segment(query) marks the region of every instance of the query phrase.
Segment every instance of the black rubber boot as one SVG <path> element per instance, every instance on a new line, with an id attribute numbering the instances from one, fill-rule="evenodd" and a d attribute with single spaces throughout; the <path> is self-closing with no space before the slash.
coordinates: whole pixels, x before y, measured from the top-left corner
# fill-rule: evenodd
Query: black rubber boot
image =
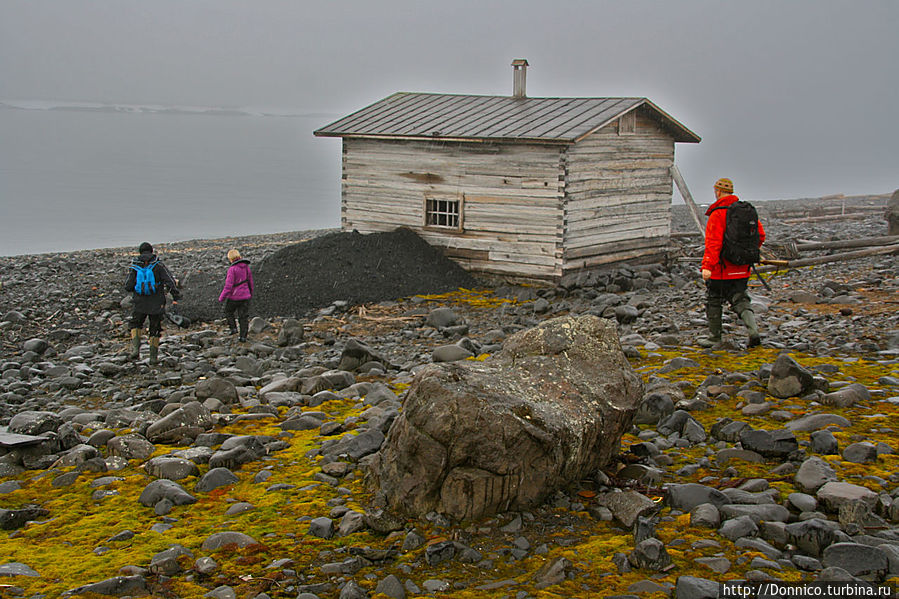
<path id="1" fill-rule="evenodd" d="M 746 324 L 749 334 L 748 347 L 752 348 L 761 344 L 761 339 L 753 311 L 749 309 L 742 311 L 739 318 Z"/>
<path id="2" fill-rule="evenodd" d="M 159 337 L 150 337 L 148 341 L 149 341 L 149 365 L 156 365 L 158 362 L 158 356 L 159 344 L 160 340 Z"/>

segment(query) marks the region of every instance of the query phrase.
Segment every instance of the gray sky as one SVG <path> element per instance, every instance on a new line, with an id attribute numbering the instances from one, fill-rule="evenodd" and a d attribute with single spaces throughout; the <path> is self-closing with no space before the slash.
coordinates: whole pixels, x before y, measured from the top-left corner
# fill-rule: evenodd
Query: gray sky
<path id="1" fill-rule="evenodd" d="M 0 99 L 65 100 L 145 104 L 268 107 L 341 116 L 397 91 L 490 94 L 511 94 L 511 59 L 528 58 L 528 96 L 645 96 L 704 138 L 700 145 L 678 144 L 677 161 L 696 199 L 706 201 L 715 178 L 729 175 L 746 198 L 781 198 L 891 192 L 899 186 L 899 0 L 757 0 L 738 2 L 711 0 L 626 0 L 615 1 L 375 0 L 0 0 Z M 322 152 L 334 152 L 334 145 L 322 142 Z"/>

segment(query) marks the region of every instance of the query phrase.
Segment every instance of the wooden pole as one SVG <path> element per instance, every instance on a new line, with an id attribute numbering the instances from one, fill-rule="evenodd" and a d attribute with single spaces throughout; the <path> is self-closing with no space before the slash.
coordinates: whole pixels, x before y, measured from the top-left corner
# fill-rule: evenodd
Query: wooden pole
<path id="1" fill-rule="evenodd" d="M 703 239 L 705 238 L 705 229 L 698 206 L 696 205 L 688 188 L 677 166 L 672 164 L 670 171 L 681 195 L 689 209 L 699 232 Z"/>
<path id="2" fill-rule="evenodd" d="M 779 266 L 762 266 L 755 269 L 759 272 L 771 272 L 788 268 L 795 268 L 835 262 L 841 262 L 874 255 L 889 254 L 899 252 L 899 244 L 892 245 L 856 251 L 811 258 L 789 261 L 787 267 Z"/>
<path id="3" fill-rule="evenodd" d="M 868 247 L 890 245 L 899 243 L 899 236 L 881 236 L 883 237 L 863 238 L 855 240 L 848 240 L 828 242 L 796 242 L 796 249 L 800 251 L 807 251 L 833 249 L 840 249 L 862 247 Z"/>

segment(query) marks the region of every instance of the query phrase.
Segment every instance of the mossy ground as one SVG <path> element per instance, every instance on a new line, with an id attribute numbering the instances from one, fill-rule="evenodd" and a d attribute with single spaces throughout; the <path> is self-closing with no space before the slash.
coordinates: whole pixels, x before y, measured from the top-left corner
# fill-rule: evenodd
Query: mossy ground
<path id="1" fill-rule="evenodd" d="M 321 468 L 305 454 L 322 440 L 314 430 L 283 435 L 273 420 L 241 422 L 224 428 L 223 433 L 282 436 L 290 447 L 236 471 L 238 483 L 206 493 L 195 493 L 197 504 L 175 508 L 166 517 L 159 517 L 136 501 L 150 478 L 135 461 L 122 471 L 101 474 L 84 472 L 72 486 L 57 488 L 51 482 L 62 470 L 30 471 L 17 478 L 24 488 L 0 496 L 0 508 L 13 509 L 35 503 L 49 510 L 49 519 L 31 524 L 0 539 L 0 562 L 22 562 L 40 572 L 41 578 L 17 577 L 6 581 L 25 589 L 25 595 L 59 596 L 65 590 L 118 575 L 122 566 L 148 566 L 152 556 L 176 543 L 185 546 L 197 557 L 211 555 L 221 566 L 210 578 L 176 575 L 158 586 L 160 596 L 199 597 L 222 583 L 234 587 L 239 597 L 265 591 L 274 597 L 295 597 L 281 568 L 267 569 L 274 560 L 288 558 L 305 583 L 327 581 L 319 569 L 322 564 L 347 559 L 350 547 L 400 548 L 404 535 L 381 536 L 365 532 L 328 540 L 309 536 L 307 519 L 328 515 L 331 501 L 343 492 L 313 479 Z M 502 597 L 524 590 L 539 598 L 584 597 L 627 593 L 630 585 L 648 578 L 661 585 L 673 585 L 679 576 L 690 575 L 719 580 L 743 578 L 758 553 L 737 547 L 707 530 L 690 526 L 689 517 L 663 509 L 656 535 L 665 542 L 674 566 L 663 573 L 635 572 L 620 575 L 612 561 L 615 552 L 629 553 L 633 547 L 632 532 L 593 519 L 586 510 L 592 498 L 587 480 L 579 497 L 584 509 L 539 508 L 520 534 L 499 533 L 503 518 L 470 523 L 448 531 L 422 521 L 411 523 L 431 543 L 457 537 L 492 561 L 492 569 L 454 561 L 431 568 L 423 560 L 424 547 L 402 554 L 394 561 L 362 570 L 353 578 L 371 593 L 379 580 L 392 573 L 420 584 L 430 577 L 465 584 L 442 595 L 464 598 Z M 807 368 L 830 363 L 839 369 L 828 380 L 861 382 L 875 393 L 871 403 L 844 409 L 810 406 L 797 399 L 777 400 L 777 408 L 799 415 L 815 410 L 844 415 L 853 425 L 835 434 L 842 446 L 859 438 L 895 444 L 895 431 L 899 426 L 899 406 L 878 400 L 897 392 L 878 393 L 880 377 L 897 374 L 897 365 L 864 357 L 826 358 L 792 355 Z M 631 362 L 645 380 L 675 355 L 695 359 L 701 366 L 659 375 L 693 390 L 710 374 L 725 372 L 752 372 L 776 359 L 777 351 L 769 349 L 726 353 L 680 348 L 676 351 L 656 351 Z M 791 480 L 771 476 L 776 462 L 755 463 L 736 461 L 679 478 L 676 482 L 715 481 L 725 484 L 736 479 L 767 478 L 784 494 L 794 491 Z M 880 491 L 880 482 L 899 469 L 899 455 L 884 455 L 873 465 L 850 464 L 833 455 L 827 458 L 842 479 Z M 739 398 L 713 401 L 710 409 L 692 413 L 707 430 L 720 417 L 746 420 L 755 428 L 781 428 L 767 416 L 743 417 Z M 573 562 L 575 577 L 542 590 L 535 587 L 534 574 L 545 564 L 561 556 Z M 260 543 L 240 550 L 232 546 L 209 554 L 200 547 L 210 534 L 227 530 L 244 532 Z M 468 292 L 423 298 L 430 302 L 490 309 L 505 301 L 483 292 Z M 362 511 L 370 497 L 358 472 L 340 484 L 351 492 L 345 506 Z M 675 459 L 664 482 L 674 482 L 672 472 L 705 456 L 709 448 L 698 446 L 668 452 Z M 514 538 L 521 534 L 535 547 L 546 542 L 549 552 L 516 560 L 507 552 Z M 362 412 L 357 400 L 331 401 L 319 407 L 337 421 Z M 723 576 L 692 560 L 713 555 L 726 557 L 733 565 Z M 100 488 L 116 492 L 102 499 L 93 498 L 92 482 L 108 474 L 122 479 Z M 236 501 L 250 502 L 256 509 L 231 517 L 224 512 Z M 358 315 L 382 320 L 397 317 L 388 307 Z M 130 540 L 113 542 L 108 539 L 127 529 L 136 533 Z M 273 473 L 265 483 L 254 483 L 254 476 L 264 468 Z M 164 532 L 153 532 L 150 527 L 166 521 L 173 526 Z M 178 482 L 191 493 L 197 480 L 192 477 Z M 695 547 L 697 541 L 715 539 L 721 546 Z M 772 573 L 786 580 L 798 579 L 798 572 Z M 287 490 L 267 491 L 271 484 L 292 484 Z M 639 440 L 630 434 L 623 439 L 623 448 Z M 724 467 L 732 468 L 730 479 L 722 479 Z M 165 454 L 177 447 L 159 447 L 157 454 Z M 415 564 L 410 575 L 399 568 Z M 184 568 L 191 568 L 193 559 L 183 561 Z M 808 439 L 807 433 L 796 434 L 800 441 Z M 643 595 L 661 598 L 662 592 Z M 398 394 L 406 385 L 396 384 Z"/>

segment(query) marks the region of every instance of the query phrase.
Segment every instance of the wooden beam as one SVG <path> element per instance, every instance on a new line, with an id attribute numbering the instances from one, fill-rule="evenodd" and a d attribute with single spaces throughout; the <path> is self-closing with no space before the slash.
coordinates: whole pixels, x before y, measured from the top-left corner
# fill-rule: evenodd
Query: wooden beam
<path id="1" fill-rule="evenodd" d="M 670 168 L 671 173 L 681 195 L 689 209 L 699 232 L 703 239 L 705 238 L 704 227 L 698 207 L 693 200 L 692 196 L 677 166 L 673 164 Z"/>
<path id="2" fill-rule="evenodd" d="M 756 269 L 759 272 L 770 272 L 780 270 L 784 268 L 795 268 L 835 262 L 842 262 L 869 256 L 895 253 L 899 253 L 899 244 L 879 247 L 812 258 L 789 261 L 787 267 L 779 266 L 762 266 Z"/>
<path id="3" fill-rule="evenodd" d="M 881 236 L 883 237 L 864 238 L 853 240 L 849 240 L 826 242 L 796 242 L 796 248 L 799 251 L 807 251 L 833 249 L 839 249 L 888 245 L 899 243 L 899 236 Z"/>

